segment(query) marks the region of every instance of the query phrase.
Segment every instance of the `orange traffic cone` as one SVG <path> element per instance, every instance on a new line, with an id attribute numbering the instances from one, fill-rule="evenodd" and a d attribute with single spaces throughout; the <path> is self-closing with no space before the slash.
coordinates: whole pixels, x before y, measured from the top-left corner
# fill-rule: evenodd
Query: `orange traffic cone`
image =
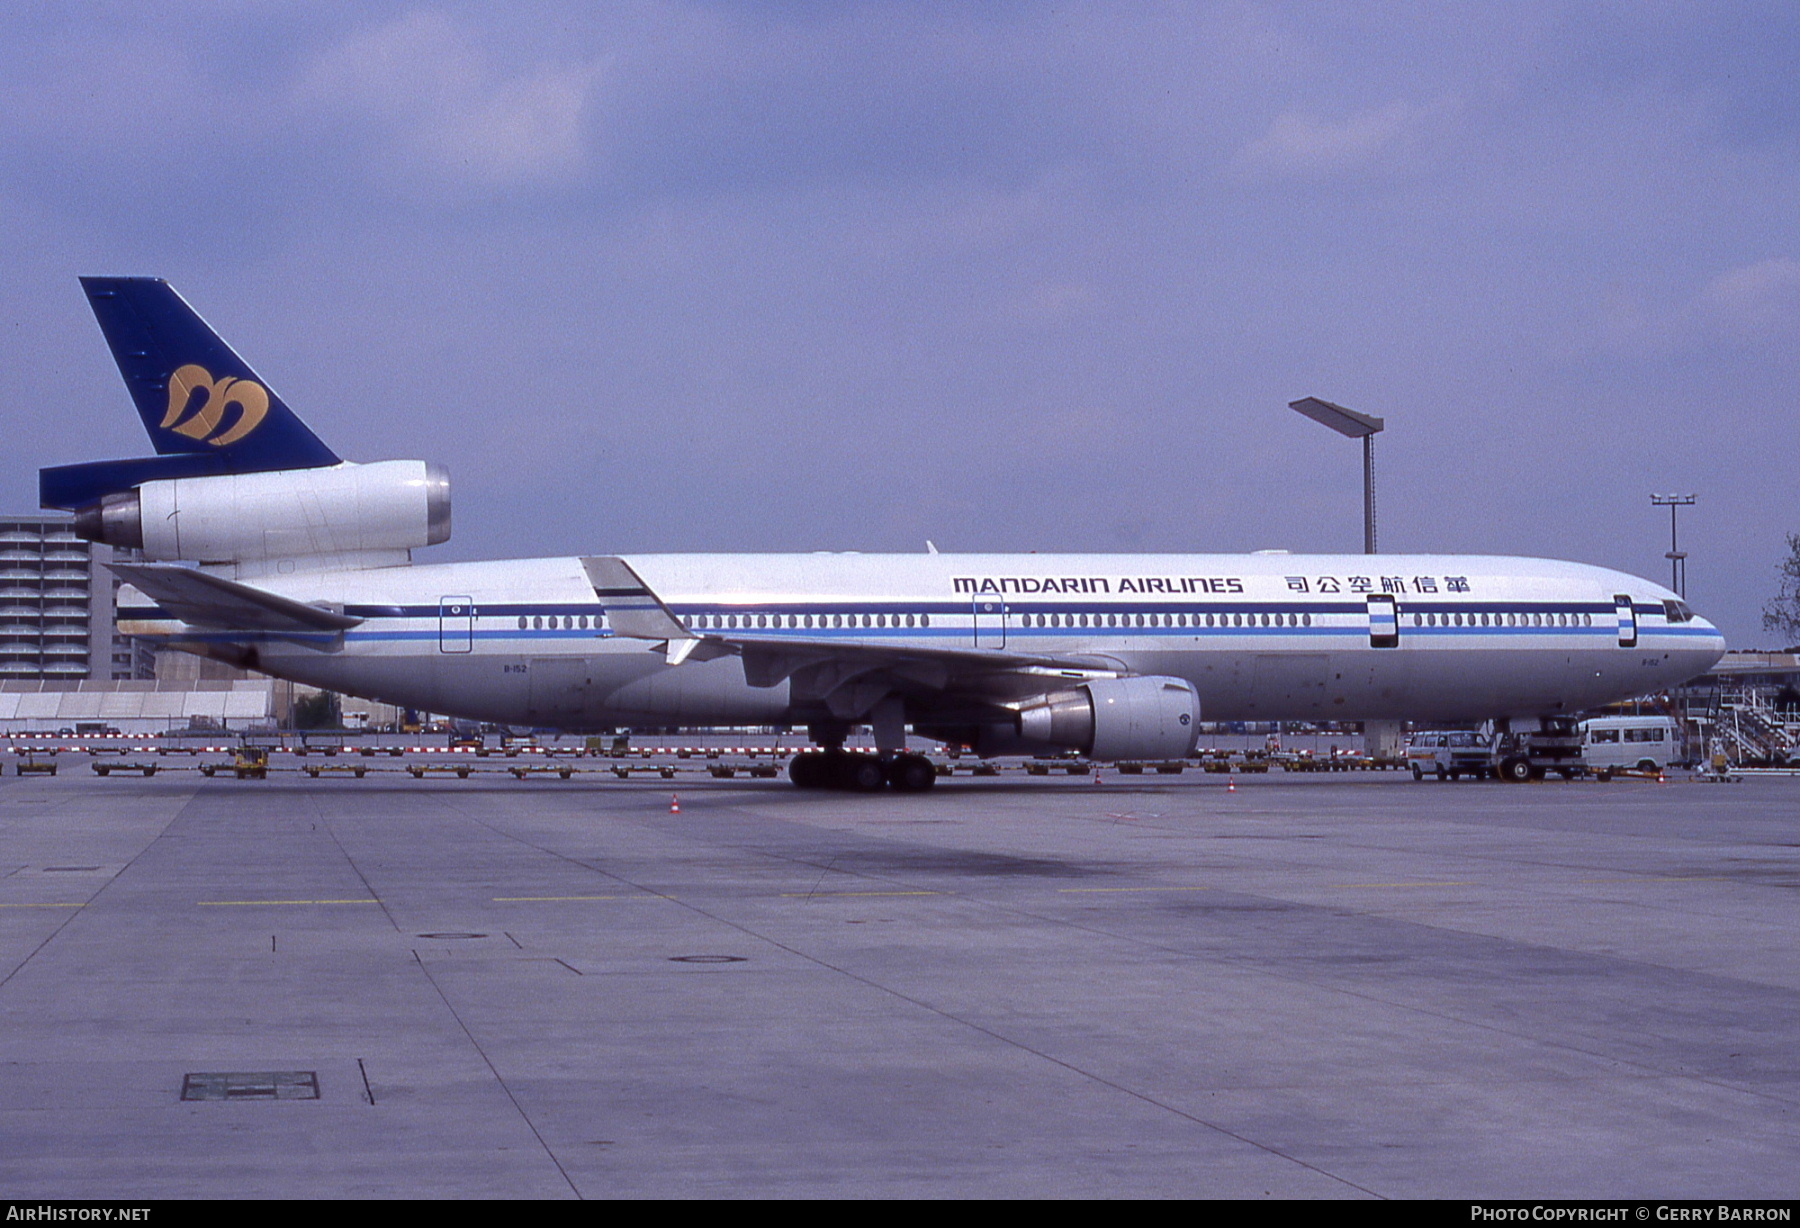
<path id="1" fill-rule="evenodd" d="M 678 795 L 672 794 L 670 810 L 670 814 L 677 814 L 681 813 Z"/>
<path id="2" fill-rule="evenodd" d="M 1228 784 L 1227 793 L 1236 793 L 1235 777 L 1234 773 L 1228 777 Z"/>
<path id="3" fill-rule="evenodd" d="M 1093 783 L 1097 785 L 1102 784 L 1099 764 L 1094 765 Z"/>

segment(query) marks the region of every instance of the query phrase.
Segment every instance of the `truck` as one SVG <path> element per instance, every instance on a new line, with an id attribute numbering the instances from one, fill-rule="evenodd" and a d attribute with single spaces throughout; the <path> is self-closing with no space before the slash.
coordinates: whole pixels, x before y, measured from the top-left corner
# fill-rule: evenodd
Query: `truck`
<path id="1" fill-rule="evenodd" d="M 1412 734 L 1405 758 L 1415 780 L 1421 780 L 1428 771 L 1441 779 L 1458 779 L 1464 774 L 1476 779 L 1491 778 L 1517 782 L 1540 780 L 1553 771 L 1570 781 L 1587 774 L 1588 768 L 1582 757 L 1582 734 L 1573 717 L 1550 717 L 1486 724 L 1477 730 L 1428 730 Z"/>

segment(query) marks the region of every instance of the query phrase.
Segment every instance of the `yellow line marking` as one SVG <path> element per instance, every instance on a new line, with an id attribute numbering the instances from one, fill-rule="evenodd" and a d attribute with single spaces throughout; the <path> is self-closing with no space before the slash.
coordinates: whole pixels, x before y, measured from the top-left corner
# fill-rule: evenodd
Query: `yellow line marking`
<path id="1" fill-rule="evenodd" d="M 32 903 L 0 904 L 0 908 L 78 908 L 85 907 L 85 902 L 78 903 Z"/>
<path id="2" fill-rule="evenodd" d="M 368 904 L 379 904 L 380 900 L 365 898 L 356 899 L 327 899 L 207 901 L 198 902 L 198 906 L 266 906 L 311 905 Z"/>
<path id="3" fill-rule="evenodd" d="M 1058 893 L 1112 893 L 1209 891 L 1217 888 L 1200 886 L 1164 886 L 1162 887 L 1129 887 L 1105 888 L 1058 889 Z"/>
<path id="4" fill-rule="evenodd" d="M 562 902 L 585 901 L 656 901 L 674 898 L 668 896 L 644 894 L 632 895 L 607 895 L 544 897 L 492 897 L 492 902 Z"/>
<path id="5" fill-rule="evenodd" d="M 934 896 L 949 894 L 941 891 L 920 890 L 918 891 L 850 891 L 791 893 L 781 893 L 780 898 L 811 898 L 829 896 L 860 897 Z"/>
<path id="6" fill-rule="evenodd" d="M 1478 885 L 1472 881 L 1419 881 L 1413 882 L 1326 884 L 1326 888 L 1392 888 L 1415 887 L 1433 887 Z"/>

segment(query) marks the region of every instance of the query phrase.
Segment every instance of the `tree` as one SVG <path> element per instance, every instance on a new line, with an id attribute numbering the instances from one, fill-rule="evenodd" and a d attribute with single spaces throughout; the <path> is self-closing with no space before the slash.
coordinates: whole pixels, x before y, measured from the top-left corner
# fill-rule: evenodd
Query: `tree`
<path id="1" fill-rule="evenodd" d="M 321 691 L 314 695 L 297 700 L 293 707 L 293 723 L 295 728 L 304 730 L 333 729 L 339 728 L 341 724 L 339 696 L 333 692 Z"/>
<path id="2" fill-rule="evenodd" d="M 1800 534 L 1790 533 L 1787 537 L 1788 554 L 1778 568 L 1781 583 L 1778 595 L 1765 608 L 1763 615 L 1764 629 L 1781 634 L 1788 645 L 1800 642 Z"/>

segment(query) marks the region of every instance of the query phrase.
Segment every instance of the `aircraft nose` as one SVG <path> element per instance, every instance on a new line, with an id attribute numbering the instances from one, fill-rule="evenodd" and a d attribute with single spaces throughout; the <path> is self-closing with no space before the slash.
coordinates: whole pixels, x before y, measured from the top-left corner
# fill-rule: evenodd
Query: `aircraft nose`
<path id="1" fill-rule="evenodd" d="M 1674 656 L 1676 660 L 1687 672 L 1686 677 L 1695 677 L 1711 669 L 1725 655 L 1726 643 L 1724 636 L 1706 619 L 1695 616 L 1692 623 L 1692 641 Z"/>

